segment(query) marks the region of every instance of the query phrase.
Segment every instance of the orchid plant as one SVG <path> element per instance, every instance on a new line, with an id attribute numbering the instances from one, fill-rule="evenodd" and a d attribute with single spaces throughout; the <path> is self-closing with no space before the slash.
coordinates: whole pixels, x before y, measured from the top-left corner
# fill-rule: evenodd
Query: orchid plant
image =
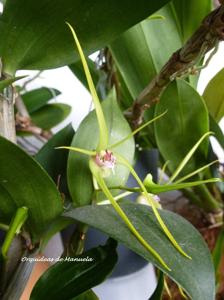
<path id="1" fill-rule="evenodd" d="M 215 9 L 211 4 L 212 0 L 162 0 L 158 1 L 132 0 L 115 1 L 89 0 L 46 0 L 32 1 L 0 0 L 0 55 L 0 296 L 1 300 L 62 300 L 99 300 L 94 288 L 106 280 L 120 261 L 118 242 L 155 267 L 158 285 L 152 295 L 146 295 L 147 300 L 181 299 L 210 300 L 223 299 L 223 253 L 224 245 L 223 214 L 223 166 L 213 147 L 211 140 L 215 138 L 224 149 L 223 133 L 219 124 L 224 114 L 223 99 L 224 72 L 223 68 L 208 84 L 202 95 L 197 90 L 201 70 L 206 67 L 217 50 L 219 42 L 224 39 L 223 33 L 224 7 L 223 1 L 215 1 Z M 56 68 L 66 66 L 91 94 L 93 107 L 75 130 L 70 123 L 56 133 L 53 128 L 65 120 L 71 111 L 71 107 L 57 99 L 61 92 L 56 88 L 42 86 L 32 89 L 45 74 L 45 70 Z M 52 237 L 62 233 L 63 251 L 56 259 L 44 256 L 46 245 L 53 242 Z M 93 227 L 108 238 L 105 244 L 86 250 Z M 152 163 L 159 175 L 157 179 L 150 166 L 145 163 L 139 168 L 140 163 L 153 152 L 159 155 Z M 45 268 L 35 284 L 33 268 L 35 264 Z M 95 62 L 87 56 L 99 50 Z M 33 75 L 27 76 L 26 70 L 37 70 Z M 52 266 L 41 260 L 56 260 Z M 172 199 L 166 196 L 170 190 Z M 204 56 L 211 50 L 208 59 Z"/>
<path id="2" fill-rule="evenodd" d="M 96 91 L 83 51 L 77 36 L 72 26 L 68 23 L 67 23 L 72 33 L 76 45 L 78 49 L 92 97 L 95 108 L 99 129 L 99 141 L 96 150 L 94 151 L 72 147 L 59 147 L 59 149 L 66 149 L 78 152 L 89 156 L 89 167 L 92 173 L 96 188 L 101 188 L 113 207 L 131 231 L 145 248 L 152 253 L 155 257 L 167 270 L 171 270 L 160 255 L 150 246 L 136 229 L 111 193 L 105 182 L 104 178 L 109 177 L 111 172 L 116 172 L 116 164 L 121 164 L 128 168 L 133 177 L 135 178 L 139 185 L 139 189 L 133 188 L 134 191 L 138 190 L 144 197 L 148 203 L 152 208 L 157 220 L 165 234 L 176 249 L 184 256 L 189 259 L 191 258 L 178 244 L 170 231 L 162 219 L 157 208 L 157 195 L 151 194 L 152 190 L 154 193 L 158 192 L 171 190 L 180 188 L 184 188 L 205 183 L 221 181 L 217 178 L 211 179 L 204 181 L 198 181 L 180 184 L 188 178 L 198 173 L 203 169 L 208 167 L 215 162 L 213 162 L 180 179 L 176 183 L 174 181 L 195 152 L 198 147 L 211 133 L 209 132 L 204 135 L 191 150 L 186 156 L 172 176 L 167 184 L 163 186 L 158 185 L 152 182 L 152 176 L 149 174 L 143 183 L 132 166 L 130 164 L 125 158 L 116 153 L 116 147 L 124 142 L 136 134 L 150 124 L 163 116 L 166 112 L 156 117 L 132 132 L 132 134 L 112 145 L 109 145 L 108 130 L 101 104 Z"/>

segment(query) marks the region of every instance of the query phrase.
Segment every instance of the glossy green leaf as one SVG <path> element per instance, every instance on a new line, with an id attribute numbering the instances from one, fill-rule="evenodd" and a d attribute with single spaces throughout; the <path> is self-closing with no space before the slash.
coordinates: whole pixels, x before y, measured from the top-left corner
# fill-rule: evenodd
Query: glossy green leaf
<path id="1" fill-rule="evenodd" d="M 62 145 L 67 146 L 71 144 L 72 139 L 74 135 L 74 131 L 71 124 L 70 124 L 64 128 L 52 137 L 39 151 L 35 157 L 36 159 L 48 173 L 51 177 L 58 185 L 59 191 L 68 194 L 66 173 L 67 171 L 67 167 L 68 151 L 61 151 L 54 148 L 58 147 Z"/>
<path id="2" fill-rule="evenodd" d="M 161 210 L 160 213 L 163 219 L 172 232 L 177 241 L 192 258 L 192 261 L 181 255 L 168 241 L 161 229 L 150 207 L 130 202 L 120 203 L 121 207 L 134 225 L 142 235 L 164 259 L 168 265 L 172 269 L 170 272 L 163 268 L 154 257 L 142 246 L 117 214 L 111 205 L 90 206 L 74 209 L 64 215 L 87 224 L 102 231 L 122 243 L 135 252 L 154 264 L 181 286 L 188 294 L 192 300 L 209 300 L 214 299 L 215 291 L 214 269 L 209 251 L 203 239 L 198 232 L 193 226 L 180 216 L 168 211 Z"/>
<path id="3" fill-rule="evenodd" d="M 155 132 L 158 148 L 165 161 L 170 161 L 168 167 L 172 173 L 174 172 L 186 155 L 205 133 L 209 131 L 208 113 L 202 98 L 200 96 L 189 84 L 182 80 L 177 80 L 169 85 L 165 91 L 156 107 L 156 115 L 167 109 L 169 110 L 164 117 L 155 123 Z M 206 160 L 208 148 L 208 140 L 205 140 L 199 147 L 191 159 L 180 174 L 183 176 L 206 164 Z"/>
<path id="4" fill-rule="evenodd" d="M 40 248 L 40 252 L 42 252 L 47 245 L 47 244 L 52 237 L 56 234 L 64 229 L 71 224 L 72 224 L 71 219 L 60 216 L 61 217 L 56 218 L 45 231 L 41 238 Z"/>
<path id="5" fill-rule="evenodd" d="M 109 46 L 118 71 L 118 76 L 120 79 L 120 90 L 121 96 L 119 99 L 121 103 L 126 109 L 130 107 L 133 101 L 155 76 L 160 71 L 162 67 L 168 60 L 173 53 L 182 46 L 182 40 L 180 35 L 175 17 L 175 13 L 170 3 L 156 13 L 165 17 L 162 19 L 146 20 L 138 24 L 124 33 Z M 152 147 L 152 145 L 156 148 L 153 126 L 146 128 L 139 136 L 141 146 L 142 144 L 141 134 L 145 133 L 145 137 Z M 145 119 L 148 120 L 152 119 L 154 114 L 154 106 L 146 111 L 145 115 Z"/>
<path id="6" fill-rule="evenodd" d="M 5 88 L 9 86 L 14 82 L 19 80 L 27 76 L 20 76 L 18 77 L 14 77 L 5 79 L 0 81 L 0 92 L 2 92 Z"/>
<path id="7" fill-rule="evenodd" d="M 59 215 L 62 210 L 62 201 L 59 193 L 55 185 L 51 179 L 36 161 L 35 161 L 21 149 L 14 144 L 1 137 L 0 138 L 0 188 L 1 192 L 0 197 L 0 219 L 4 222 L 9 222 L 14 214 L 17 208 L 24 206 L 28 208 L 28 213 L 27 230 L 31 232 L 34 236 L 38 236 L 42 234 L 50 222 Z"/>
<path id="8" fill-rule="evenodd" d="M 213 258 L 214 265 L 216 274 L 216 278 L 219 283 L 219 279 L 221 268 L 220 269 L 224 250 L 224 232 L 222 229 L 218 236 L 215 247 L 212 254 Z"/>
<path id="9" fill-rule="evenodd" d="M 162 298 L 163 291 L 164 285 L 164 276 L 162 272 L 160 270 L 159 274 L 157 286 L 154 292 L 149 299 L 150 300 L 161 300 Z"/>
<path id="10" fill-rule="evenodd" d="M 73 63 L 78 58 L 77 54 L 74 50 L 73 40 L 70 32 L 65 24 L 65 21 L 69 22 L 75 29 L 82 44 L 85 50 L 88 54 L 104 46 L 124 31 L 135 24 L 144 19 L 167 3 L 168 0 L 147 1 L 143 0 L 122 1 L 114 0 L 103 1 L 99 0 L 94 1 L 88 0 L 84 2 L 77 0 L 56 0 L 52 1 L 48 0 L 33 1 L 25 0 L 7 0 L 3 14 L 0 20 L 0 55 L 3 59 L 5 71 L 12 74 L 19 69 L 42 69 L 53 68 Z"/>
<path id="11" fill-rule="evenodd" d="M 208 108 L 209 112 L 214 119 L 218 122 L 221 120 L 224 115 L 224 91 L 223 87 L 224 77 L 224 69 L 222 69 L 208 84 L 203 94 L 203 97 Z"/>
<path id="12" fill-rule="evenodd" d="M 186 41 L 194 32 L 201 24 L 203 19 L 212 9 L 212 1 L 210 0 L 196 0 L 198 1 L 192 0 L 172 0 L 174 9 L 175 9 L 176 15 L 177 18 L 180 25 L 180 29 L 183 37 L 183 40 Z"/>
<path id="13" fill-rule="evenodd" d="M 171 5 L 167 5 L 156 13 L 162 15 L 165 19 L 146 20 L 135 26 L 123 34 L 110 45 L 110 48 L 117 67 L 134 100 L 158 72 L 159 72 L 161 68 L 167 61 L 174 51 L 181 47 L 181 39 L 177 27 L 174 14 Z"/>
<path id="14" fill-rule="evenodd" d="M 180 28 L 183 38 L 185 42 L 194 32 L 200 25 L 205 16 L 212 10 L 212 1 L 210 0 L 196 0 L 198 1 L 192 0 L 172 0 L 178 22 L 180 24 Z"/>
<path id="15" fill-rule="evenodd" d="M 56 89 L 52 88 L 43 87 L 41 88 L 35 89 L 27 92 L 21 95 L 22 98 L 27 109 L 29 113 L 32 113 L 36 111 L 42 107 L 50 100 L 61 94 L 61 92 Z"/>
<path id="16" fill-rule="evenodd" d="M 89 157 L 86 155 L 72 151 L 70 150 L 68 164 L 68 182 L 70 193 L 72 197 L 74 205 L 79 206 L 88 204 L 92 201 L 93 194 L 92 175 L 89 169 Z M 103 101 L 102 105 L 109 133 L 109 144 L 113 144 L 119 141 L 131 133 L 131 130 L 127 122 L 124 118 L 112 93 L 111 93 L 107 100 Z M 95 112 L 91 112 L 83 121 L 76 133 L 71 146 L 88 150 L 95 150 L 98 143 L 99 135 L 98 125 Z M 115 166 L 115 171 L 106 181 L 108 186 L 114 186 L 124 184 L 127 180 L 129 173 L 128 169 L 120 165 Z M 133 138 L 131 138 L 114 149 L 118 154 L 125 156 L 128 161 L 132 164 L 133 163 L 133 159 L 135 147 Z M 63 152 L 68 150 L 59 150 Z"/>
<path id="17" fill-rule="evenodd" d="M 55 103 L 51 104 L 47 104 L 34 112 L 30 115 L 31 118 L 34 124 L 39 127 L 43 129 L 48 130 L 52 128 L 60 123 L 67 118 L 71 111 L 71 107 L 69 105 L 60 103 Z"/>
<path id="18" fill-rule="evenodd" d="M 74 257 L 75 261 L 66 261 L 58 262 L 46 271 L 37 282 L 31 294 L 30 300 L 37 300 L 44 299 L 47 293 L 47 299 L 52 300 L 69 300 L 76 296 L 103 282 L 113 269 L 117 261 L 117 256 L 116 249 L 117 243 L 113 240 L 109 239 L 106 245 L 91 249 L 79 256 Z"/>
<path id="19" fill-rule="evenodd" d="M 222 130 L 218 123 L 216 122 L 212 116 L 209 117 L 210 129 L 213 133 L 214 131 L 214 136 L 217 140 L 222 148 L 224 149 L 224 135 Z"/>
<path id="20" fill-rule="evenodd" d="M 84 71 L 83 66 L 80 60 L 70 65 L 69 66 L 70 69 L 74 74 L 87 89 L 89 89 L 88 85 Z M 91 59 L 87 58 L 86 61 L 87 59 L 88 66 L 91 73 L 92 79 L 93 79 L 94 85 L 96 88 L 100 78 L 100 70 L 97 70 L 96 64 Z"/>
<path id="21" fill-rule="evenodd" d="M 99 299 L 96 295 L 92 290 L 90 290 L 86 292 L 70 300 L 99 300 Z"/>

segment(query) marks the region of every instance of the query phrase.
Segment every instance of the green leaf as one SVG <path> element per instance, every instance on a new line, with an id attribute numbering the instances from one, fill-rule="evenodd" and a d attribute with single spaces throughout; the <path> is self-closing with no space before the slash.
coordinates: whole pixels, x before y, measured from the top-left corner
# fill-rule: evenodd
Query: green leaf
<path id="1" fill-rule="evenodd" d="M 143 0 L 122 1 L 114 0 L 103 1 L 99 0 L 94 1 L 88 0 L 81 2 L 78 0 L 56 0 L 52 1 L 48 0 L 33 1 L 27 0 L 7 0 L 3 14 L 0 20 L 0 55 L 3 59 L 5 72 L 11 74 L 20 69 L 44 69 L 57 67 L 70 64 L 77 60 L 78 56 L 74 49 L 73 39 L 65 23 L 66 20 L 74 27 L 87 54 L 89 54 L 101 48 L 111 41 L 124 31 L 144 19 L 167 3 L 168 0 L 147 1 Z"/>
<path id="2" fill-rule="evenodd" d="M 125 202 L 120 204 L 121 207 L 127 215 L 130 220 L 140 233 L 164 259 L 171 269 L 170 272 L 159 264 L 152 254 L 142 246 L 117 214 L 111 205 L 91 206 L 87 206 L 75 209 L 65 213 L 64 215 L 89 225 L 100 230 L 115 239 L 146 259 L 151 262 L 159 268 L 183 288 L 191 298 L 193 300 L 209 300 L 214 299 L 215 293 L 215 289 L 214 270 L 209 251 L 204 241 L 201 236 L 195 228 L 183 218 L 171 212 L 162 210 L 161 209 L 160 213 L 164 221 L 170 229 L 176 240 L 192 258 L 192 261 L 181 255 L 168 241 L 161 229 L 150 207 L 130 202 Z"/>
<path id="3" fill-rule="evenodd" d="M 31 118 L 34 124 L 39 127 L 43 129 L 48 130 L 54 127 L 60 123 L 67 118 L 71 111 L 71 107 L 69 105 L 60 103 L 55 103 L 51 104 L 47 104 L 34 112 L 30 115 Z"/>
<path id="4" fill-rule="evenodd" d="M 220 272 L 220 265 L 222 260 L 224 248 L 224 233 L 223 229 L 222 229 L 218 236 L 215 247 L 212 254 L 213 258 L 214 265 L 216 276 L 217 281 L 219 282 Z"/>
<path id="5" fill-rule="evenodd" d="M 214 131 L 214 136 L 217 140 L 222 148 L 224 149 L 224 135 L 222 130 L 218 123 L 214 120 L 214 118 L 210 115 L 209 117 L 210 129 L 213 133 Z"/>
<path id="6" fill-rule="evenodd" d="M 186 155 L 205 133 L 209 131 L 208 113 L 202 98 L 189 84 L 182 80 L 177 80 L 169 85 L 165 91 L 156 107 L 156 115 L 167 109 L 169 109 L 165 116 L 154 124 L 157 143 L 159 150 L 165 161 L 170 161 L 168 167 L 172 173 L 174 172 Z M 208 140 L 205 140 L 199 147 L 192 158 L 181 173 L 182 176 L 192 172 L 196 169 L 206 164 L 206 160 L 208 148 Z"/>
<path id="7" fill-rule="evenodd" d="M 92 290 L 90 290 L 86 292 L 70 300 L 99 300 L 99 299 L 96 295 Z"/>
<path id="8" fill-rule="evenodd" d="M 0 81 L 0 92 L 4 91 L 3 90 L 14 82 L 24 78 L 27 76 L 17 76 L 19 77 L 14 77 L 5 79 Z"/>
<path id="9" fill-rule="evenodd" d="M 27 92 L 21 95 L 22 98 L 27 109 L 29 113 L 32 113 L 36 111 L 42 107 L 50 100 L 61 94 L 61 92 L 56 89 L 52 88 L 43 87 L 41 88 L 35 89 Z"/>
<path id="10" fill-rule="evenodd" d="M 59 190 L 64 193 L 68 194 L 66 173 L 67 171 L 67 167 L 68 152 L 56 150 L 55 148 L 62 145 L 69 146 L 71 142 L 74 135 L 74 131 L 71 124 L 70 124 L 64 128 L 52 137 L 38 152 L 35 157 L 36 159 L 48 173 L 54 181 L 54 182 L 59 183 Z"/>
<path id="11" fill-rule="evenodd" d="M 85 73 L 83 67 L 82 63 L 80 60 L 68 66 L 73 73 L 88 90 L 89 90 L 88 84 L 87 82 Z M 90 70 L 94 85 L 96 88 L 100 78 L 100 75 L 101 71 L 97 69 L 96 65 L 91 59 L 87 58 L 86 59 L 88 64 L 89 70 Z"/>
<path id="12" fill-rule="evenodd" d="M 110 45 L 110 48 L 117 67 L 125 83 L 134 100 L 160 70 L 172 54 L 174 52 L 181 47 L 181 39 L 177 27 L 173 11 L 170 4 L 155 13 L 162 15 L 165 19 L 146 20 L 135 26 L 123 34 Z"/>
<path id="13" fill-rule="evenodd" d="M 173 0 L 173 6 L 175 10 L 178 21 L 180 26 L 180 30 L 182 34 L 183 40 L 184 41 L 186 41 L 194 32 L 200 25 L 205 16 L 212 10 L 212 1 L 210 0 L 196 0 L 198 1 L 192 0 Z"/>
<path id="14" fill-rule="evenodd" d="M 156 289 L 152 295 L 149 299 L 150 300 L 161 300 L 162 298 L 163 291 L 164 285 L 164 276 L 162 272 L 160 270 L 159 275 L 158 281 Z"/>
<path id="15" fill-rule="evenodd" d="M 221 120 L 224 115 L 224 92 L 223 88 L 224 76 L 224 69 L 222 69 L 208 84 L 203 94 L 203 97 L 210 113 L 213 118 L 218 122 Z"/>
<path id="16" fill-rule="evenodd" d="M 75 261 L 66 261 L 58 262 L 46 271 L 37 282 L 31 294 L 30 300 L 37 300 L 44 299 L 47 292 L 47 299 L 52 300 L 69 300 L 78 295 L 101 283 L 112 271 L 117 261 L 117 256 L 116 249 L 117 243 L 113 240 L 109 239 L 106 245 L 94 248 L 79 256 L 74 257 Z"/>
<path id="17" fill-rule="evenodd" d="M 62 210 L 62 201 L 59 193 L 55 185 L 51 179 L 38 163 L 16 145 L 1 137 L 0 138 L 0 192 L 1 190 L 0 199 L 0 219 L 4 222 L 9 222 L 18 208 L 24 206 L 28 208 L 29 214 L 28 212 L 27 230 L 35 237 L 40 236 L 45 230 L 49 223 L 57 217 Z"/>
<path id="18" fill-rule="evenodd" d="M 133 100 L 137 98 L 142 91 L 156 75 L 174 52 L 182 46 L 182 40 L 175 17 L 175 12 L 171 4 L 168 4 L 155 14 L 163 15 L 164 19 L 146 20 L 135 26 L 124 33 L 109 46 L 117 69 L 120 83 L 120 93 L 121 95 L 119 99 L 124 108 L 128 109 L 132 104 Z M 153 125 L 140 133 L 139 138 L 145 133 L 145 140 L 156 148 Z M 146 111 L 145 116 L 146 121 L 153 118 L 155 108 L 151 107 Z"/>
<path id="19" fill-rule="evenodd" d="M 71 219 L 63 217 L 60 216 L 53 221 L 48 228 L 44 233 L 41 238 L 40 248 L 40 252 L 42 252 L 47 245 L 47 244 L 52 237 L 57 233 L 61 231 L 71 224 Z"/>
<path id="20" fill-rule="evenodd" d="M 68 164 L 68 182 L 70 193 L 72 197 L 74 205 L 79 206 L 89 204 L 91 201 L 93 196 L 92 175 L 89 169 L 89 157 L 86 155 L 72 151 L 70 150 Z M 131 130 L 127 122 L 124 118 L 119 108 L 113 93 L 111 93 L 108 98 L 108 99 L 102 102 L 102 107 L 104 112 L 107 125 L 109 132 L 109 144 L 113 144 L 119 141 L 131 133 Z M 93 111 L 84 119 L 76 133 L 71 146 L 93 151 L 97 147 L 99 136 L 99 131 L 95 111 Z M 127 180 L 129 172 L 124 166 L 118 165 L 115 168 L 115 174 L 112 174 L 106 181 L 108 186 L 114 186 L 122 184 L 123 185 Z M 128 161 L 132 164 L 133 160 L 135 147 L 133 138 L 131 138 L 114 149 L 118 154 L 125 156 Z M 59 150 L 63 152 L 67 150 Z"/>

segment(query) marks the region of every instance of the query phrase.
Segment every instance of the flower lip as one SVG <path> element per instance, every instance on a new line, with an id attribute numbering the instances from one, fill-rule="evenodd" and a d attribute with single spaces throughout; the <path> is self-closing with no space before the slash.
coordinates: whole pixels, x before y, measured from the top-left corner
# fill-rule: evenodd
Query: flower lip
<path id="1" fill-rule="evenodd" d="M 96 154 L 95 159 L 96 164 L 100 167 L 105 168 L 111 169 L 113 170 L 115 166 L 116 162 L 116 157 L 114 156 L 112 151 L 107 150 L 103 150 Z"/>

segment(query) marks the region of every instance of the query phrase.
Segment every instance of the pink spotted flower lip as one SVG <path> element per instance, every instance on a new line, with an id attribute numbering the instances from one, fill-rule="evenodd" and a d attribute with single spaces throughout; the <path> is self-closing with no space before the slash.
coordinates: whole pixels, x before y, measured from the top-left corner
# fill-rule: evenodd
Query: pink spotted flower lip
<path id="1" fill-rule="evenodd" d="M 95 161 L 98 166 L 102 168 L 109 169 L 115 170 L 114 169 L 116 162 L 116 158 L 111 151 L 107 150 L 103 150 L 99 152 L 101 153 L 97 153 L 95 157 Z"/>

